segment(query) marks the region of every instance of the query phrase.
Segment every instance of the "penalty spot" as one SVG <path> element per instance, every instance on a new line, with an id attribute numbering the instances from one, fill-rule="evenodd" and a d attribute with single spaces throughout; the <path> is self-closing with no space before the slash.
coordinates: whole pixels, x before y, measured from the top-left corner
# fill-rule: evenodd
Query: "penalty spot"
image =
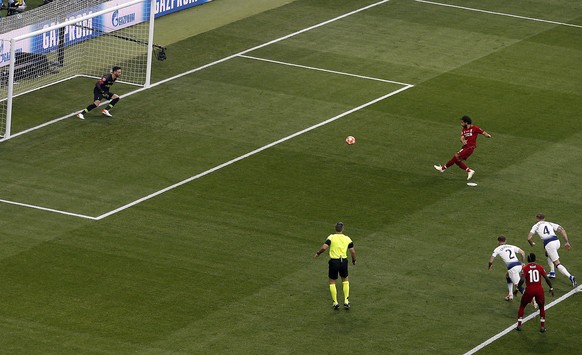
<path id="1" fill-rule="evenodd" d="M 479 184 L 472 182 L 468 182 L 467 185 L 473 187 L 477 186 Z"/>

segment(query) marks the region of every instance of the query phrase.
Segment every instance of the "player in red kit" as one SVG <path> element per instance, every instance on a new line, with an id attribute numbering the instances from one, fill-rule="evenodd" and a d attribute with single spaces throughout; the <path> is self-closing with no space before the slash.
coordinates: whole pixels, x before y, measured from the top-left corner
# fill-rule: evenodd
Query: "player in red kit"
<path id="1" fill-rule="evenodd" d="M 554 291 L 551 282 L 544 269 L 541 265 L 535 263 L 536 257 L 534 253 L 531 253 L 527 256 L 528 264 L 522 267 L 522 272 L 525 280 L 526 286 L 525 292 L 522 296 L 520 306 L 518 312 L 518 321 L 516 329 L 517 331 L 521 331 L 521 330 L 525 308 L 534 298 L 539 306 L 540 318 L 540 332 L 545 332 L 545 301 L 544 290 L 542 286 L 541 279 L 543 277 L 550 288 L 550 292 L 553 297 Z M 523 282 L 523 278 L 520 282 L 518 286 L 522 286 Z"/>
<path id="2" fill-rule="evenodd" d="M 467 180 L 471 179 L 475 172 L 475 171 L 471 169 L 464 163 L 474 151 L 476 147 L 477 136 L 481 134 L 490 139 L 491 135 L 476 125 L 472 125 L 472 119 L 468 116 L 463 116 L 461 119 L 462 130 L 460 139 L 463 146 L 444 166 L 438 165 L 434 165 L 435 169 L 442 173 L 448 168 L 454 164 L 465 170 L 468 174 Z"/>

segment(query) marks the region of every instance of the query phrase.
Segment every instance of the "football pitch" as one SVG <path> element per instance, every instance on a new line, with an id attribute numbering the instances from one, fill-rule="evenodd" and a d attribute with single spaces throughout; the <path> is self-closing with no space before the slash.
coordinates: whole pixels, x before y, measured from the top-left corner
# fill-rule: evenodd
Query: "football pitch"
<path id="1" fill-rule="evenodd" d="M 546 265 L 541 242 L 530 248 L 526 237 L 539 211 L 568 230 L 573 250 L 560 249 L 561 262 L 582 281 L 582 224 L 579 219 L 582 196 L 582 118 L 582 3 L 572 0 L 479 1 L 475 0 L 298 0 L 209 30 L 212 9 L 226 4 L 218 0 L 179 14 L 185 25 L 205 29 L 191 36 L 176 30 L 178 41 L 171 42 L 172 14 L 155 29 L 168 43 L 168 60 L 154 63 L 152 87 L 146 90 L 115 84 L 111 90 L 124 95 L 108 119 L 93 111 L 82 121 L 69 116 L 90 103 L 93 79 L 74 80 L 23 98 L 35 110 L 14 120 L 15 137 L 1 143 L 0 226 L 0 349 L 6 353 L 105 354 L 428 354 L 578 353 L 582 301 L 565 276 L 557 272 L 555 297 L 547 296 L 546 333 L 538 332 L 539 317 L 530 317 L 519 333 L 513 330 L 520 301 L 505 302 L 504 264 L 498 259 L 490 273 L 486 264 L 501 234 Z M 327 282 L 327 254 L 312 258 L 337 221 L 342 221 L 358 252 L 358 265 L 350 267 L 351 311 L 332 311 Z M 494 138 L 479 137 L 477 150 L 466 163 L 477 172 L 472 180 L 477 186 L 467 187 L 466 173 L 454 165 L 441 175 L 431 165 L 445 163 L 459 149 L 460 117 L 467 114 Z M 353 146 L 344 142 L 349 134 L 358 140 Z M 51 125 L 38 126 L 59 116 Z"/>

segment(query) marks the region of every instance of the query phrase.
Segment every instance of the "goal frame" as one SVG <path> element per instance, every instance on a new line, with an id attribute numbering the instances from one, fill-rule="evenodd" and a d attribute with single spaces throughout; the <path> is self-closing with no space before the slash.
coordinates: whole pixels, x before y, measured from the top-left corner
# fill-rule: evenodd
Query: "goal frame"
<path id="1" fill-rule="evenodd" d="M 22 40 L 40 35 L 47 32 L 56 30 L 79 23 L 85 20 L 91 19 L 103 15 L 138 4 L 149 5 L 149 23 L 147 44 L 147 52 L 145 74 L 145 80 L 143 87 L 147 88 L 151 86 L 151 72 L 154 42 L 154 34 L 155 8 L 156 0 L 132 0 L 105 9 L 47 27 L 42 29 L 18 36 L 14 37 L 10 39 L 10 56 L 7 91 L 6 105 L 5 131 L 3 136 L 0 141 L 5 141 L 11 137 L 12 124 L 13 102 L 14 97 L 43 88 L 39 87 L 21 94 L 14 95 L 14 83 L 16 63 L 16 43 Z M 77 76 L 75 75 L 66 79 L 57 81 L 43 87 L 50 86 Z"/>

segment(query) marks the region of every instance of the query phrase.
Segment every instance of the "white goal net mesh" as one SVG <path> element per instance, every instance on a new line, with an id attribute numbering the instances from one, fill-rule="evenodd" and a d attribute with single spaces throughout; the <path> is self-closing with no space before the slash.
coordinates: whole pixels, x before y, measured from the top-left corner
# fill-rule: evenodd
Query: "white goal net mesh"
<path id="1" fill-rule="evenodd" d="M 5 139 L 23 128 L 17 124 L 30 113 L 29 95 L 38 95 L 39 90 L 63 90 L 61 86 L 73 79 L 91 78 L 95 81 L 109 72 L 114 65 L 122 68 L 122 76 L 118 82 L 141 86 L 147 85 L 150 70 L 152 46 L 150 32 L 154 30 L 150 20 L 150 0 L 134 0 L 122 2 L 110 1 L 72 12 L 56 21 L 52 19 L 1 34 L 2 38 L 2 60 L 0 64 L 0 135 Z M 79 110 L 92 101 L 92 84 L 85 79 L 82 84 L 70 82 L 72 87 L 80 86 L 85 93 L 85 101 L 78 102 Z M 56 117 L 46 117 L 47 122 L 69 112 L 55 112 Z M 62 85 L 57 89 L 51 89 L 57 84 Z M 67 100 L 61 96 L 60 100 Z"/>

